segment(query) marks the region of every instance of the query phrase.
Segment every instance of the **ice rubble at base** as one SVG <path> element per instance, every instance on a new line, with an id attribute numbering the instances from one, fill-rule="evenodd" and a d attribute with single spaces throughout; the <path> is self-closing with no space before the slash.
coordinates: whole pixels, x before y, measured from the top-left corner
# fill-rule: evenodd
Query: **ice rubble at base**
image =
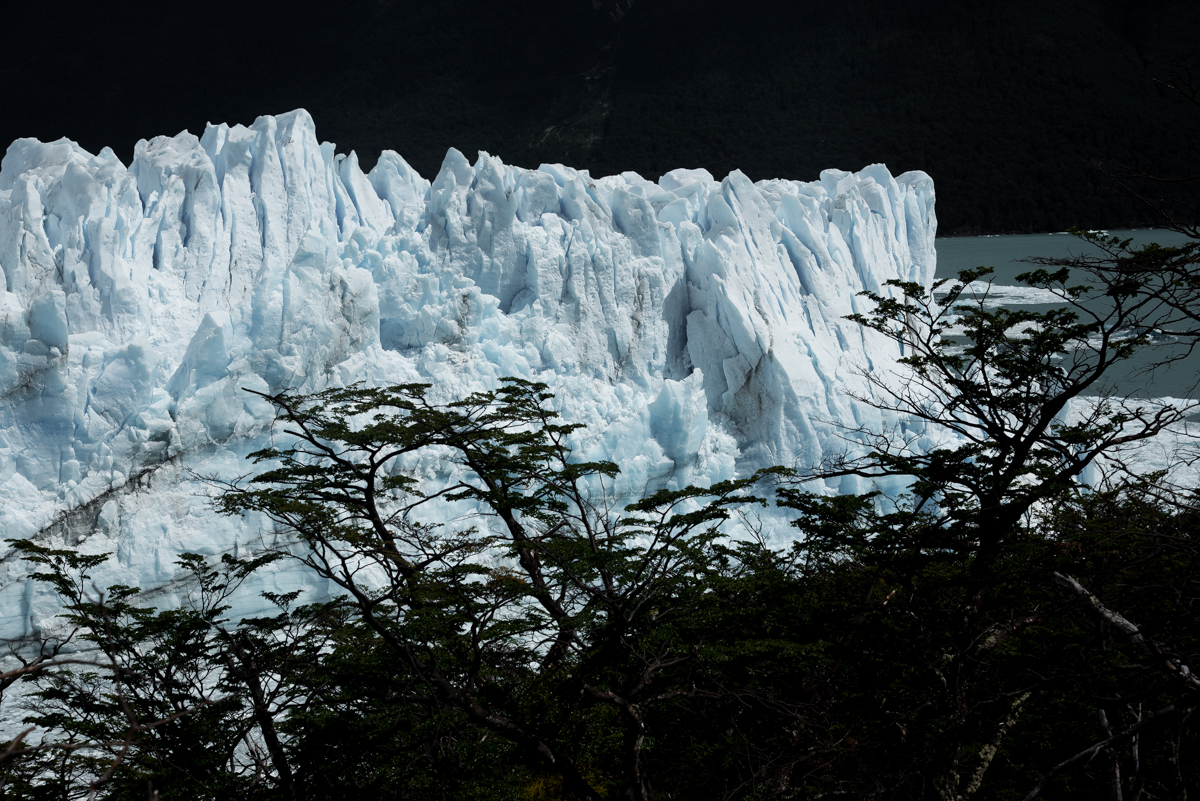
<path id="1" fill-rule="evenodd" d="M 858 372 L 894 365 L 897 345 L 843 319 L 891 277 L 928 284 L 934 271 L 934 189 L 924 172 L 893 176 L 880 164 L 853 174 L 829 169 L 814 183 L 751 180 L 736 171 L 718 183 L 706 170 L 674 170 L 655 183 L 630 172 L 599 179 L 559 164 L 520 170 L 482 152 L 474 164 L 453 149 L 431 183 L 390 150 L 364 175 L 356 159 L 318 142 L 312 118 L 302 110 L 240 126 L 210 125 L 200 139 L 188 133 L 140 142 L 128 169 L 107 148 L 94 157 L 70 141 L 12 143 L 0 169 L 0 259 L 4 326 L 0 343 L 0 532 L 116 555 L 93 575 L 98 587 L 120 582 L 154 589 L 169 604 L 177 554 L 237 552 L 262 542 L 263 521 L 215 517 L 194 474 L 240 475 L 248 469 L 243 457 L 270 440 L 268 405 L 247 392 L 416 381 L 432 383 L 438 398 L 455 398 L 512 374 L 549 383 L 565 418 L 588 425 L 575 442 L 581 457 L 615 460 L 623 470 L 617 493 L 716 481 L 768 464 L 812 463 L 841 443 L 836 425 L 879 425 L 879 413 L 846 394 L 866 391 Z M 56 608 L 8 559 L 0 573 L 0 637 L 33 633 Z M 247 598 L 264 589 L 322 588 L 296 569 L 282 569 L 260 577 Z M 415 466 L 431 482 L 446 481 L 445 466 L 433 458 Z"/>

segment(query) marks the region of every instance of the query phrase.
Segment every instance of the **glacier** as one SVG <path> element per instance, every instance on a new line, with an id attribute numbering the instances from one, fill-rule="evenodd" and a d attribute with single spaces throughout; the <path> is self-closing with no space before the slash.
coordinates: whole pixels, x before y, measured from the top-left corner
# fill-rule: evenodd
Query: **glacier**
<path id="1" fill-rule="evenodd" d="M 713 483 L 770 464 L 807 465 L 845 447 L 844 428 L 882 425 L 881 412 L 853 397 L 870 393 L 863 371 L 891 369 L 900 355 L 897 343 L 844 319 L 864 307 L 863 290 L 888 294 L 888 278 L 930 285 L 935 268 L 934 182 L 922 171 L 892 176 L 884 165 L 822 172 L 818 181 L 750 180 L 738 170 L 719 181 L 704 169 L 676 169 L 653 182 L 631 172 L 601 178 L 558 164 L 523 170 L 481 151 L 474 163 L 452 148 L 432 181 L 420 176 L 396 152 L 384 151 L 371 171 L 317 138 L 313 118 L 301 109 L 244 125 L 209 125 L 200 138 L 187 132 L 140 141 L 127 167 L 107 148 L 94 156 L 70 141 L 16 140 L 0 163 L 0 304 L 0 533 L 114 556 L 92 574 L 99 588 L 118 583 L 143 587 L 147 598 L 171 604 L 179 553 L 243 553 L 271 536 L 262 519 L 217 517 L 201 476 L 237 477 L 250 470 L 244 456 L 272 441 L 270 407 L 250 392 L 313 391 L 351 383 L 430 382 L 436 400 L 451 400 L 514 375 L 547 383 L 564 418 L 587 426 L 574 434 L 577 454 L 620 464 L 617 495 L 631 496 L 662 487 Z M 10 555 L 0 566 L 0 638 L 33 637 L 54 620 L 57 604 Z M 245 591 L 325 590 L 296 568 L 278 564 L 258 575 Z M 447 479 L 434 459 L 417 467 L 429 483 Z M 860 490 L 852 477 L 831 490 Z"/>

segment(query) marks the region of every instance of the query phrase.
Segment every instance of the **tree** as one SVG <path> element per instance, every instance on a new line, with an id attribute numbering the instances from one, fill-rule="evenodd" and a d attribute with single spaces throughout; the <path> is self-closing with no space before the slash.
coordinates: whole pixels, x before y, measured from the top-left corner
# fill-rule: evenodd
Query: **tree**
<path id="1" fill-rule="evenodd" d="M 9 747 L 6 786 L 24 795 L 126 797 L 142 789 L 195 798 L 324 799 L 355 790 L 378 798 L 722 798 L 1019 798 L 1050 785 L 1066 796 L 1088 797 L 1098 780 L 1115 795 L 1182 793 L 1197 782 L 1184 765 L 1196 746 L 1185 724 L 1198 696 L 1182 666 L 1198 664 L 1196 514 L 1189 506 L 1165 504 L 1160 484 L 1125 471 L 1120 452 L 1179 424 L 1193 407 L 1103 394 L 1113 366 L 1163 347 L 1156 332 L 1179 321 L 1189 303 L 1157 290 L 1162 271 L 1126 266 L 1163 257 L 1164 250 L 1114 243 L 1107 262 L 1041 264 L 1020 279 L 1062 301 L 1048 312 L 992 308 L 982 268 L 932 289 L 896 282 L 897 297 L 868 293 L 873 310 L 854 319 L 899 340 L 905 355 L 895 375 L 871 375 L 871 403 L 897 414 L 895 431 L 847 430 L 856 450 L 808 468 L 774 468 L 737 481 L 658 492 L 620 508 L 612 493 L 616 464 L 576 461 L 569 444 L 578 427 L 559 421 L 546 386 L 517 379 L 457 401 L 435 403 L 426 384 L 265 395 L 280 426 L 276 446 L 253 454 L 258 474 L 232 482 L 211 478 L 224 514 L 262 514 L 289 546 L 250 560 L 183 558 L 193 592 L 180 610 L 142 606 L 136 588 L 89 589 L 86 573 L 98 559 L 18 540 L 15 545 L 63 599 L 72 637 L 96 648 L 98 670 L 60 665 L 64 650 L 51 643 L 26 671 L 41 705 L 28 719 L 46 733 L 38 745 Z M 273 614 L 235 622 L 226 619 L 229 594 L 256 569 L 278 558 L 296 558 L 338 588 L 333 597 L 302 605 L 297 594 L 267 595 Z M 761 536 L 732 541 L 725 523 L 769 479 L 800 533 L 791 548 L 771 548 Z M 811 493 L 813 480 L 847 476 L 902 482 L 902 495 Z M 1131 626 L 1136 619 L 1156 620 L 1154 633 Z M 1185 273 L 1187 252 L 1169 255 Z"/>
<path id="2" fill-rule="evenodd" d="M 337 389 L 306 397 L 283 393 L 269 397 L 294 444 L 262 451 L 253 458 L 273 466 L 245 485 L 231 485 L 218 502 L 225 513 L 260 512 L 305 543 L 304 564 L 342 589 L 357 614 L 410 679 L 405 696 L 414 703 L 451 708 L 475 727 L 513 743 L 531 771 L 551 773 L 566 794 L 581 800 L 619 792 L 632 799 L 649 799 L 652 786 L 642 764 L 650 714 L 657 705 L 704 691 L 691 680 L 702 633 L 675 624 L 704 601 L 722 523 L 731 507 L 758 500 L 746 492 L 760 477 L 657 493 L 616 512 L 608 492 L 618 467 L 608 462 L 574 462 L 567 439 L 578 426 L 559 423 L 544 385 L 506 378 L 500 389 L 441 405 L 429 402 L 426 385 Z M 431 451 L 457 467 L 456 477 L 443 489 L 426 496 L 406 468 L 406 457 Z M 487 528 L 421 521 L 417 514 L 434 502 L 475 504 L 486 515 Z M 610 717 L 622 740 L 613 764 L 599 764 L 589 720 Z"/>
<path id="3" fill-rule="evenodd" d="M 292 595 L 267 595 L 277 614 L 233 623 L 225 619 L 228 595 L 250 572 L 282 554 L 212 566 L 198 556 L 184 557 L 194 591 L 184 609 L 158 610 L 140 604 L 130 587 L 87 594 L 86 566 L 75 555 L 38 577 L 59 590 L 71 619 L 116 667 L 111 676 L 88 672 L 36 676 L 46 743 L 79 746 L 79 756 L 51 783 L 45 760 L 10 761 L 10 776 L 52 792 L 126 796 L 139 785 L 186 797 L 329 798 L 351 787 L 394 798 L 468 797 L 509 799 L 522 786 L 528 797 L 670 797 L 723 787 L 731 797 L 786 783 L 797 742 L 780 734 L 808 716 L 799 703 L 764 692 L 759 673 L 768 658 L 785 659 L 796 650 L 769 632 L 750 631 L 747 603 L 784 578 L 761 543 L 725 543 L 720 527 L 734 507 L 761 502 L 747 492 L 760 477 L 657 493 L 617 511 L 606 493 L 616 466 L 573 462 L 566 439 L 576 427 L 558 424 L 543 386 L 510 379 L 500 390 L 441 405 L 426 400 L 427 386 L 337 390 L 306 397 L 285 393 L 272 397 L 290 444 L 254 454 L 269 468 L 250 482 L 226 485 L 218 501 L 229 514 L 257 510 L 299 541 L 300 559 L 341 588 L 345 595 L 305 606 Z M 429 455 L 458 468 L 457 478 L 437 493 L 421 494 L 413 475 Z M 17 545 L 33 562 L 61 556 L 28 542 Z M 461 527 L 419 520 L 425 509 Z M 463 501 L 476 504 L 483 516 L 462 517 Z"/>
<path id="4" fill-rule="evenodd" d="M 147 786 L 170 797 L 202 791 L 212 797 L 237 797 L 263 767 L 250 742 L 275 739 L 273 708 L 263 699 L 262 686 L 238 643 L 254 635 L 251 629 L 234 630 L 223 617 L 228 597 L 251 572 L 276 558 L 270 555 L 240 561 L 226 555 L 220 569 L 207 565 L 202 557 L 188 553 L 179 560 L 191 583 L 188 605 L 176 610 L 158 610 L 138 603 L 139 589 L 116 585 L 101 593 L 90 586 L 88 571 L 107 559 L 109 555 L 83 555 L 68 549 L 51 549 L 27 540 L 10 540 L 22 558 L 41 569 L 32 577 L 49 585 L 62 598 L 66 633 L 54 642 L 54 656 L 29 662 L 17 678 L 35 683 L 22 734 L 7 746 L 0 794 L 16 797 L 94 797 L 100 792 L 119 798 L 144 792 Z M 40 742 L 23 742 L 36 731 Z"/>
<path id="5" fill-rule="evenodd" d="M 1098 469 L 1118 481 L 1116 454 L 1181 422 L 1194 407 L 1105 395 L 1104 379 L 1113 366 L 1156 346 L 1152 333 L 1177 313 L 1140 284 L 1086 283 L 1064 268 L 1031 270 L 1017 280 L 1053 294 L 1063 305 L 1043 312 L 989 307 L 986 268 L 962 273 L 956 282 L 936 284 L 931 292 L 915 284 L 892 282 L 901 295 L 892 299 L 868 292 L 875 311 L 854 317 L 865 326 L 897 338 L 904 350 L 903 373 L 866 376 L 875 394 L 859 400 L 898 413 L 905 427 L 894 431 L 851 431 L 870 448 L 864 456 L 843 455 L 793 475 L 792 485 L 780 489 L 781 503 L 798 511 L 802 536 L 796 546 L 809 581 L 824 585 L 844 604 L 838 641 L 845 670 L 869 688 L 855 728 L 899 732 L 903 746 L 881 740 L 859 752 L 870 784 L 888 775 L 889 788 L 873 794 L 958 799 L 975 795 L 1005 737 L 1042 683 L 1027 677 L 1011 683 L 1023 659 L 1021 639 L 1050 624 L 1062 605 L 1047 597 L 1055 539 L 1040 530 L 1050 510 L 1082 491 L 1085 471 Z M 805 481 L 846 476 L 906 479 L 908 492 L 883 504 L 877 493 L 832 498 L 804 491 Z M 880 662 L 882 643 L 910 650 L 909 658 L 893 665 Z M 885 701 L 908 697 L 908 708 L 884 712 Z M 873 795 L 869 786 L 857 785 L 856 795 Z M 926 447 L 930 433 L 942 446 Z"/>

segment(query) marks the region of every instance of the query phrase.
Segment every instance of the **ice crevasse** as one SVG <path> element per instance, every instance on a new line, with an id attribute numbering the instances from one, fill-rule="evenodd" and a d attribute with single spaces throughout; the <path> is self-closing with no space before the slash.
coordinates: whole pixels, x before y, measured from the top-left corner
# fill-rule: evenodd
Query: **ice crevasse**
<path id="1" fill-rule="evenodd" d="M 864 308 L 863 289 L 886 293 L 888 278 L 929 284 L 935 267 L 934 184 L 922 171 L 893 177 L 882 164 L 853 173 L 827 169 L 816 182 L 750 180 L 737 170 L 719 182 L 705 169 L 675 169 L 653 182 L 631 172 L 600 178 L 558 164 L 522 170 L 484 152 L 473 162 L 451 149 L 432 182 L 420 176 L 396 153 L 385 150 L 370 173 L 317 137 L 312 117 L 300 110 L 241 125 L 209 125 L 201 138 L 188 133 L 139 142 L 128 168 L 108 148 L 93 156 L 71 141 L 17 140 L 0 166 L 0 530 L 5 538 L 23 537 L 115 555 L 92 575 L 99 587 L 119 582 L 170 595 L 178 553 L 236 553 L 264 540 L 264 520 L 216 516 L 196 475 L 238 476 L 249 469 L 244 456 L 271 441 L 271 409 L 246 389 L 314 391 L 350 383 L 430 382 L 436 399 L 455 399 L 511 375 L 547 383 L 564 418 L 587 425 L 574 436 L 578 455 L 620 464 L 619 494 L 718 481 L 769 464 L 810 464 L 845 445 L 839 427 L 881 424 L 880 412 L 851 396 L 868 392 L 861 371 L 891 369 L 899 355 L 897 344 L 844 318 Z M 0 637 L 34 634 L 56 607 L 19 564 L 6 558 L 0 567 Z M 259 575 L 255 589 L 321 588 L 293 567 Z M 450 478 L 433 459 L 412 467 L 433 484 Z"/>

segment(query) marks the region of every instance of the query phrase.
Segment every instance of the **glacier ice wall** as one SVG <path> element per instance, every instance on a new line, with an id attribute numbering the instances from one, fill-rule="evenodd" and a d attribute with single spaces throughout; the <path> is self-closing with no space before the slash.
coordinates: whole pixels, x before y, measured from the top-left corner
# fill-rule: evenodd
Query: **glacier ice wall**
<path id="1" fill-rule="evenodd" d="M 719 183 L 705 170 L 674 170 L 655 183 L 630 172 L 599 179 L 559 164 L 520 170 L 482 152 L 474 164 L 452 149 L 431 183 L 388 150 L 370 172 L 317 139 L 312 119 L 303 109 L 243 126 L 210 125 L 200 139 L 188 133 L 139 142 L 128 168 L 108 149 L 92 156 L 70 141 L 17 140 L 0 166 L 0 307 L 0 533 L 116 554 L 94 577 L 99 586 L 120 582 L 171 593 L 176 554 L 238 552 L 269 536 L 260 520 L 218 518 L 212 513 L 197 475 L 235 476 L 248 470 L 243 458 L 271 437 L 269 407 L 242 390 L 318 389 L 355 382 L 429 381 L 442 399 L 493 386 L 508 374 L 549 383 L 566 418 L 587 424 L 575 443 L 584 457 L 612 459 L 624 468 L 618 492 L 720 480 L 765 464 L 811 463 L 842 445 L 837 425 L 879 424 L 879 413 L 846 393 L 867 391 L 859 373 L 895 364 L 896 344 L 843 319 L 891 277 L 928 284 L 935 266 L 934 185 L 921 171 L 894 177 L 880 164 L 852 173 L 828 169 L 817 182 L 752 181 L 736 170 Z M 9 558 L 0 569 L 0 637 L 34 633 L 55 608 Z M 285 569 L 261 576 L 256 590 L 310 586 L 313 578 Z M 418 467 L 435 482 L 446 467 L 433 461 Z"/>

